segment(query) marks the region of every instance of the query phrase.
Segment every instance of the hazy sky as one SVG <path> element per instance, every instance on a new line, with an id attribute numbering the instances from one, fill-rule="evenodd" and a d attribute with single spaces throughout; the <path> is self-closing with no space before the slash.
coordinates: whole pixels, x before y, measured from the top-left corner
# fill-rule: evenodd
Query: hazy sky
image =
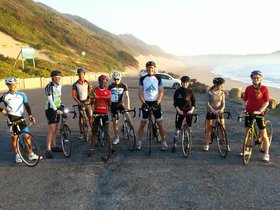
<path id="1" fill-rule="evenodd" d="M 121 34 L 128 33 L 132 34 L 146 43 L 156 45 L 165 51 L 177 55 L 218 54 L 241 54 L 270 53 L 274 51 L 280 50 L 280 30 L 279 26 L 280 14 L 280 0 L 36 0 L 44 3 L 60 12 L 78 15 L 88 20 L 99 27 L 115 34 Z"/>

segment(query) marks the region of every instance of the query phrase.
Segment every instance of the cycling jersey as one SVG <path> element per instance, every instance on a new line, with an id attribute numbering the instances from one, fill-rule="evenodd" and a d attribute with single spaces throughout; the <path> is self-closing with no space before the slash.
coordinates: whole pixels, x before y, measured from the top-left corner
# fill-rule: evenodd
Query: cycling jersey
<path id="1" fill-rule="evenodd" d="M 89 98 L 89 94 L 91 90 L 91 84 L 86 80 L 82 81 L 78 80 L 73 84 L 72 89 L 73 90 L 77 91 L 76 92 L 77 99 L 82 102 L 88 100 Z"/>
<path id="2" fill-rule="evenodd" d="M 108 101 L 110 100 L 111 96 L 111 92 L 107 88 L 101 89 L 98 87 L 97 87 L 93 89 L 94 104 L 94 108 L 93 112 L 95 113 L 104 114 L 108 114 L 109 109 L 108 106 Z"/>
<path id="3" fill-rule="evenodd" d="M 153 75 L 153 76 L 146 75 L 146 76 L 141 77 L 139 80 L 139 88 L 140 86 L 143 90 L 143 96 L 146 102 L 147 101 L 157 101 L 159 94 L 159 88 L 162 87 L 162 83 L 161 78 L 159 78 Z"/>
<path id="4" fill-rule="evenodd" d="M 265 86 L 261 86 L 259 89 L 259 94 L 257 98 L 256 94 L 258 90 L 258 89 L 251 85 L 246 88 L 243 99 L 246 103 L 246 110 L 249 114 L 253 114 L 254 111 L 258 111 L 263 105 L 265 102 L 269 102 L 269 99 L 270 97 L 268 88 Z M 264 114 L 264 112 L 260 113 L 263 114 Z"/>
<path id="5" fill-rule="evenodd" d="M 122 102 L 123 98 L 124 92 L 128 90 L 128 89 L 127 85 L 122 83 L 118 84 L 113 83 L 111 84 L 110 84 L 108 88 L 111 92 L 111 99 L 112 103 L 118 103 Z"/>
<path id="6" fill-rule="evenodd" d="M 57 108 L 59 108 L 61 104 L 61 86 L 60 84 L 56 84 L 51 81 L 45 88 L 45 93 L 47 97 L 47 99 L 45 105 L 45 110 L 52 108 L 53 110 L 57 110 Z"/>
<path id="7" fill-rule="evenodd" d="M 206 101 L 207 111 L 210 112 L 211 112 L 211 110 L 209 106 L 210 105 L 214 110 L 218 110 L 226 108 L 225 107 L 225 95 L 224 91 L 222 91 L 216 92 L 212 90 L 208 90 L 206 94 Z"/>
<path id="8" fill-rule="evenodd" d="M 18 92 L 13 93 L 9 92 L 5 93 L 0 99 L 0 102 L 4 102 L 6 108 L 10 116 L 11 115 L 21 117 L 23 116 L 24 110 L 24 104 L 28 103 L 27 97 L 26 97 L 25 93 L 17 91 Z"/>
<path id="9" fill-rule="evenodd" d="M 195 99 L 193 91 L 190 89 L 181 87 L 175 91 L 173 98 L 173 103 L 175 108 L 177 107 L 182 111 L 186 112 L 190 111 L 192 107 L 195 107 Z"/>

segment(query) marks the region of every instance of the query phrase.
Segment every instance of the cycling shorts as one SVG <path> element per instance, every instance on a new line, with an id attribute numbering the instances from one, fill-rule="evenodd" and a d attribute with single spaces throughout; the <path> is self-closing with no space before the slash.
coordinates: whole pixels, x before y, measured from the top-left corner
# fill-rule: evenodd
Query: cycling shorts
<path id="1" fill-rule="evenodd" d="M 206 117 L 207 120 L 212 120 L 216 119 L 216 114 L 215 114 L 211 112 L 207 112 Z M 220 116 L 220 119 L 224 119 L 224 115 L 222 113 Z"/>
<path id="2" fill-rule="evenodd" d="M 60 121 L 60 115 L 57 114 L 57 111 L 55 111 L 51 108 L 50 108 L 46 110 L 45 109 L 45 114 L 47 118 L 48 122 L 48 124 L 52 124 L 57 123 Z"/>
<path id="3" fill-rule="evenodd" d="M 184 116 L 182 115 L 176 114 L 175 119 L 175 126 L 177 130 L 181 129 L 183 120 L 184 120 Z M 192 126 L 192 116 L 188 115 L 186 117 L 186 122 L 189 128 L 190 127 Z"/>
<path id="4" fill-rule="evenodd" d="M 85 111 L 87 115 L 88 116 L 92 116 L 92 112 L 93 114 L 91 107 L 91 106 L 92 105 L 88 104 L 83 105 L 85 106 Z M 83 116 L 82 115 L 81 113 L 82 107 L 83 106 L 78 106 L 79 113 L 79 117 Z"/>
<path id="5" fill-rule="evenodd" d="M 258 115 L 256 116 L 261 116 L 256 118 L 255 118 L 259 129 L 262 130 L 266 128 L 265 124 L 265 120 L 263 116 L 264 115 Z M 245 127 L 248 128 L 252 127 L 253 122 L 254 118 L 254 116 L 252 115 L 248 116 L 245 116 Z"/>
<path id="6" fill-rule="evenodd" d="M 109 116 L 107 115 L 103 115 L 105 116 L 97 116 L 93 117 L 93 121 L 92 125 L 94 126 L 98 126 L 100 123 L 100 117 L 102 120 L 103 125 L 107 124 L 108 122 L 109 124 Z"/>
<path id="7" fill-rule="evenodd" d="M 113 119 L 117 114 L 117 111 L 121 112 L 121 111 L 125 110 L 125 108 L 123 104 L 117 103 L 113 103 L 112 101 L 111 108 L 111 115 Z"/>
<path id="8" fill-rule="evenodd" d="M 24 118 L 22 117 L 11 115 L 9 115 L 7 121 L 8 126 L 10 127 L 11 135 L 12 136 L 18 135 L 16 134 L 17 128 L 17 126 L 16 125 L 12 126 L 8 124 L 11 122 L 13 122 L 18 121 Z M 26 121 L 22 121 L 19 123 L 19 127 L 21 131 L 22 132 L 29 132 L 28 125 L 27 127 Z"/>
<path id="9" fill-rule="evenodd" d="M 162 120 L 161 104 L 159 104 L 158 107 L 158 109 L 154 111 L 153 112 L 154 118 L 155 116 L 156 121 L 158 121 Z M 142 121 L 147 121 L 149 116 L 149 111 L 147 111 L 142 108 Z M 146 104 L 150 107 L 156 103 L 156 101 L 146 101 Z"/>

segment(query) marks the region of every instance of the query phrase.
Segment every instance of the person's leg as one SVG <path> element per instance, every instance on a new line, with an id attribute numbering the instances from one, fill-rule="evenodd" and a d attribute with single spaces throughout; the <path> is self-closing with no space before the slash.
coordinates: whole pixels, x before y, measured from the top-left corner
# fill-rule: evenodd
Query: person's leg
<path id="1" fill-rule="evenodd" d="M 207 151 L 209 150 L 209 144 L 211 136 L 212 130 L 212 128 L 213 120 L 211 119 L 208 120 L 207 118 L 205 122 L 206 127 L 205 138 L 205 143 L 204 150 Z"/>
<path id="2" fill-rule="evenodd" d="M 143 137 L 144 133 L 144 129 L 146 125 L 147 122 L 143 120 L 141 120 L 140 125 L 138 131 L 138 137 L 136 147 L 136 149 L 140 150 L 141 148 L 141 144 Z"/>
<path id="3" fill-rule="evenodd" d="M 51 123 L 53 124 L 49 124 L 48 127 L 48 131 L 46 143 L 46 149 L 47 151 L 51 151 L 51 146 L 52 148 L 53 143 L 56 143 L 56 141 L 54 141 L 54 139 L 56 136 L 57 127 L 57 123 Z"/>

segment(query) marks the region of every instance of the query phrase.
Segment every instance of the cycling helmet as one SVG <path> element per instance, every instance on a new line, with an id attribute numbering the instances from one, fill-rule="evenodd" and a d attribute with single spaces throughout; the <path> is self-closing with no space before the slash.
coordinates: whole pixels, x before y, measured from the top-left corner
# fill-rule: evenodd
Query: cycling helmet
<path id="1" fill-rule="evenodd" d="M 98 78 L 98 82 L 100 82 L 106 80 L 106 83 L 108 81 L 108 77 L 104 75 L 100 75 Z"/>
<path id="2" fill-rule="evenodd" d="M 256 70 L 252 71 L 250 76 L 251 78 L 256 75 L 258 75 L 262 77 L 263 77 L 262 72 L 259 70 Z"/>
<path id="3" fill-rule="evenodd" d="M 55 76 L 61 76 L 61 72 L 57 70 L 53 70 L 55 71 L 52 71 L 50 76 L 52 77 Z"/>
<path id="4" fill-rule="evenodd" d="M 156 63 L 153 61 L 149 61 L 146 63 L 146 67 L 152 66 L 156 67 Z"/>
<path id="5" fill-rule="evenodd" d="M 13 77 L 9 77 L 5 79 L 5 84 L 8 85 L 13 84 L 17 84 L 19 82 L 17 78 Z"/>
<path id="6" fill-rule="evenodd" d="M 189 82 L 190 82 L 190 77 L 188 76 L 182 76 L 181 79 L 180 79 L 182 83 Z"/>
<path id="7" fill-rule="evenodd" d="M 87 71 L 83 68 L 78 68 L 77 70 L 77 74 L 81 73 L 85 73 Z"/>
<path id="8" fill-rule="evenodd" d="M 214 78 L 213 80 L 213 84 L 217 86 L 218 86 L 225 83 L 225 80 L 223 78 L 219 77 L 218 78 Z"/>
<path id="9" fill-rule="evenodd" d="M 118 79 L 116 80 L 121 79 L 121 76 L 119 72 L 113 72 L 112 77 L 114 79 Z"/>

